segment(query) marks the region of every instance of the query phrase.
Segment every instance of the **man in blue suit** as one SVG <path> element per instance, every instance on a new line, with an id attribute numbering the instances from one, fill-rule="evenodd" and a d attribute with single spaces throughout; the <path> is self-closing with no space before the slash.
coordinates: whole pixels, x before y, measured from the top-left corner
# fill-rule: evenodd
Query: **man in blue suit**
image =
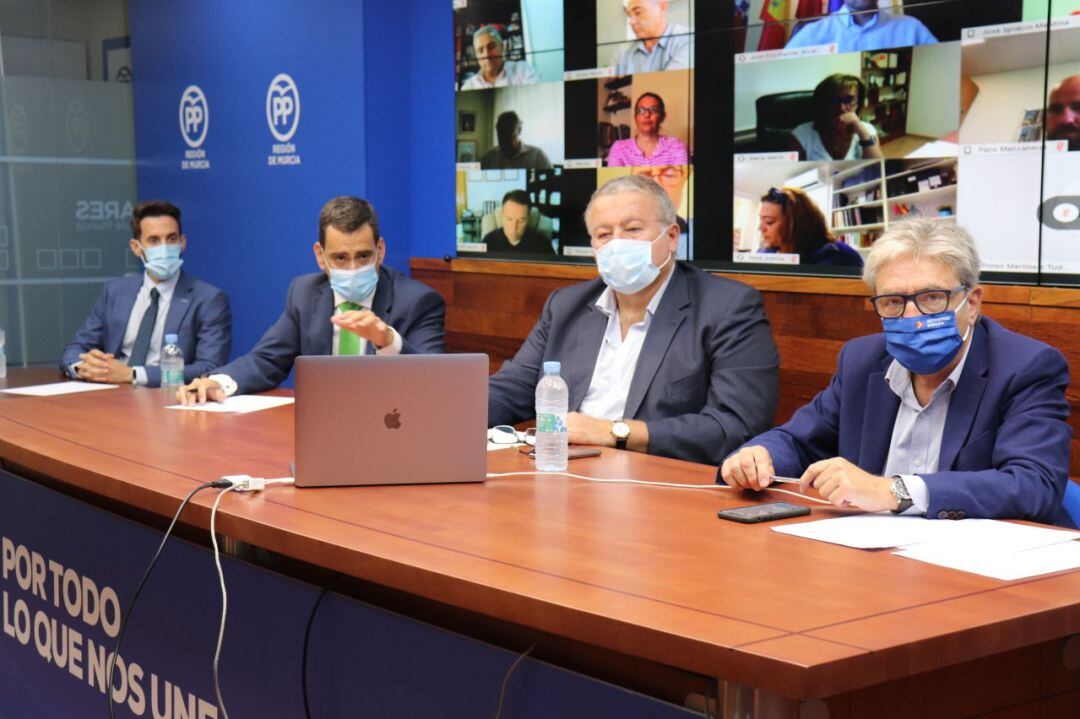
<path id="1" fill-rule="evenodd" d="M 214 374 L 182 387 L 177 396 L 185 404 L 221 401 L 235 393 L 252 393 L 271 389 L 287 378 L 298 355 L 426 354 L 443 352 L 445 303 L 436 291 L 383 265 L 386 244 L 379 231 L 375 210 L 367 201 L 354 197 L 337 197 L 326 203 L 319 216 L 318 239 L 312 249 L 321 272 L 299 276 L 292 281 L 287 294 L 284 311 L 249 353 L 218 369 Z"/>
<path id="2" fill-rule="evenodd" d="M 181 230 L 181 213 L 177 207 L 165 201 L 149 201 L 136 206 L 132 211 L 130 249 L 147 267 L 143 274 L 108 281 L 90 314 L 71 342 L 63 349 L 59 369 L 74 378 L 94 382 L 159 387 L 161 381 L 160 354 L 165 334 L 178 334 L 185 361 L 185 382 L 213 369 L 227 360 L 231 345 L 231 316 L 228 298 L 224 292 L 180 270 L 186 239 Z"/>
<path id="3" fill-rule="evenodd" d="M 969 233 L 944 220 L 922 219 L 897 224 L 876 242 L 864 267 L 864 279 L 875 294 L 872 301 L 886 332 L 856 339 L 843 346 L 832 382 L 787 423 L 756 437 L 722 463 L 718 477 L 732 486 L 756 490 L 769 486 L 775 476 L 800 477 L 803 492 L 812 487 L 836 506 L 850 506 L 872 512 L 886 510 L 941 519 L 1017 518 L 1072 527 L 1062 502 L 1069 471 L 1068 366 L 1059 350 L 1008 330 L 981 315 L 982 290 L 978 283 L 980 261 Z"/>
<path id="4" fill-rule="evenodd" d="M 679 240 L 676 210 L 665 190 L 650 178 L 632 174 L 611 180 L 594 193 L 585 215 L 601 278 L 557 290 L 548 298 L 540 318 L 516 356 L 489 380 L 489 424 L 515 423 L 535 417 L 534 395 L 544 361 L 561 361 L 561 375 L 569 386 L 568 430 L 570 443 L 607 446 L 713 464 L 747 439 L 771 425 L 778 398 L 778 356 L 758 291 L 737 282 L 715 277 L 674 259 Z"/>

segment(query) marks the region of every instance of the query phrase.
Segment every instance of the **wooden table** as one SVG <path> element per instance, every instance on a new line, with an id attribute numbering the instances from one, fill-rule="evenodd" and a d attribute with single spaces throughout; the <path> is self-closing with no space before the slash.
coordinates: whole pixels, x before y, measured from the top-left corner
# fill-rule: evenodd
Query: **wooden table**
<path id="1" fill-rule="evenodd" d="M 776 534 L 770 525 L 741 525 L 716 519 L 716 510 L 757 501 L 714 486 L 714 467 L 604 449 L 602 457 L 573 461 L 574 473 L 701 485 L 701 490 L 595 483 L 560 477 L 509 477 L 478 484 L 314 489 L 276 487 L 262 494 L 224 497 L 218 519 L 219 532 L 240 541 L 385 587 L 524 628 L 629 657 L 762 690 L 756 697 L 788 697 L 782 716 L 796 716 L 800 700 L 828 699 L 807 705 L 831 716 L 906 716 L 916 706 L 921 716 L 967 716 L 1011 706 L 1009 716 L 1057 716 L 1055 709 L 1080 709 L 1080 669 L 1068 669 L 1060 657 L 1067 637 L 1080 631 L 1080 570 L 1006 583 L 876 552 L 862 551 Z M 196 484 L 236 472 L 267 477 L 287 476 L 293 455 L 293 410 L 289 406 L 242 416 L 164 410 L 166 398 L 157 390 L 124 388 L 52 398 L 0 396 L 0 456 L 11 471 L 51 478 L 73 492 L 166 517 Z M 532 462 L 512 449 L 489 454 L 491 472 L 529 471 Z M 184 521 L 205 529 L 212 497 L 202 495 Z M 55 379 L 57 375 L 11 370 L 8 385 Z M 911 703 L 948 684 L 953 694 L 933 695 L 929 707 Z M 811 520 L 838 515 L 842 511 L 815 505 Z"/>

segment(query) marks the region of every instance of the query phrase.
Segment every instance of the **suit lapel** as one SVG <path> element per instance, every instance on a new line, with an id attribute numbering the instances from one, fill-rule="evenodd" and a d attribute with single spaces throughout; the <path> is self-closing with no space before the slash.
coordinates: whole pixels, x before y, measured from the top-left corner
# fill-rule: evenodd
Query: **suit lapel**
<path id="1" fill-rule="evenodd" d="M 686 281 L 680 268 L 676 263 L 668 286 L 651 321 L 642 346 L 628 393 L 624 416 L 628 418 L 635 417 L 679 327 L 685 319 L 690 303 L 689 293 Z"/>
<path id="2" fill-rule="evenodd" d="M 120 355 L 124 337 L 138 293 L 142 286 L 144 274 L 130 277 L 122 286 L 118 294 L 115 306 L 115 310 L 108 319 L 108 332 L 109 346 L 103 347 L 103 350 L 116 356 Z"/>
<path id="3" fill-rule="evenodd" d="M 867 472 L 879 474 L 884 470 L 887 459 L 900 400 L 885 380 L 885 373 L 893 359 L 887 356 L 883 362 L 882 371 L 870 374 L 867 381 L 859 450 L 855 463 Z"/>
<path id="4" fill-rule="evenodd" d="M 333 327 L 330 320 L 334 313 L 333 292 L 328 281 L 323 281 L 318 286 L 316 297 L 311 309 L 312 313 L 312 355 L 330 355 L 333 351 Z"/>
<path id="5" fill-rule="evenodd" d="M 952 470 L 959 451 L 970 434 L 972 427 L 987 384 L 987 372 L 986 329 L 980 321 L 975 328 L 965 364 L 958 383 L 951 397 L 943 434 L 938 466 L 939 472 Z"/>
<path id="6" fill-rule="evenodd" d="M 187 274 L 181 273 L 173 292 L 165 322 L 164 329 L 164 334 L 176 333 L 184 317 L 191 306 L 193 289 L 193 282 Z"/>
<path id="7" fill-rule="evenodd" d="M 608 322 L 608 316 L 595 305 L 599 292 L 595 294 L 590 293 L 585 310 L 571 333 L 575 340 L 563 364 L 565 377 L 569 390 L 569 407 L 571 411 L 578 411 L 590 384 Z M 603 285 L 597 281 L 598 287 Z"/>

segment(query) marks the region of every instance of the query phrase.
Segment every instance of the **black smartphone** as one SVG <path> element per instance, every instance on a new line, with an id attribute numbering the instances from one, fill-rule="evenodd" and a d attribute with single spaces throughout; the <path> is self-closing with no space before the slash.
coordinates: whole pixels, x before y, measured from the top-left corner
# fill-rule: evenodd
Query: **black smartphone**
<path id="1" fill-rule="evenodd" d="M 601 450 L 589 448 L 570 448 L 568 451 L 568 460 L 572 459 L 601 456 Z M 535 458 L 535 450 L 524 447 L 519 450 L 522 454 L 527 454 L 530 458 Z"/>
<path id="2" fill-rule="evenodd" d="M 742 523 L 757 523 L 779 519 L 807 515 L 811 513 L 810 507 L 784 502 L 770 502 L 718 511 L 717 517 Z"/>

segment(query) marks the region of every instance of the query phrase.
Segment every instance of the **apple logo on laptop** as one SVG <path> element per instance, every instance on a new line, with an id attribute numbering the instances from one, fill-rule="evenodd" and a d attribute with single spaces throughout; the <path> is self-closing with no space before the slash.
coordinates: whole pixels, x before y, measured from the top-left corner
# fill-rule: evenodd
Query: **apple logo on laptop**
<path id="1" fill-rule="evenodd" d="M 385 415 L 384 420 L 385 426 L 389 429 L 397 429 L 401 427 L 400 412 L 399 414 L 396 407 L 392 412 Z"/>

